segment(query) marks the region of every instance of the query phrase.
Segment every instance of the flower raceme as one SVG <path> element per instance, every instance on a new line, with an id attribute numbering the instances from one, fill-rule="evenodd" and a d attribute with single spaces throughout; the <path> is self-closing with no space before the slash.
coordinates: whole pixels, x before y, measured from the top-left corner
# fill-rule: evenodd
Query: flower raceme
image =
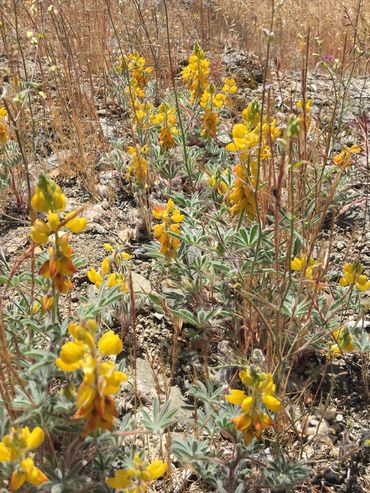
<path id="1" fill-rule="evenodd" d="M 280 135 L 281 131 L 276 125 L 276 120 L 271 120 L 269 124 L 263 119 L 261 124 L 261 118 L 258 103 L 254 100 L 242 113 L 243 123 L 235 124 L 232 130 L 232 135 L 233 141 L 225 147 L 227 150 L 237 154 L 240 162 L 233 168 L 234 180 L 229 196 L 229 200 L 231 204 L 230 213 L 233 215 L 239 215 L 245 213 L 251 219 L 255 217 L 257 209 L 256 195 L 257 195 L 258 164 L 266 159 L 271 155 L 270 146 Z"/>
<path id="2" fill-rule="evenodd" d="M 98 289 L 105 280 L 108 287 L 121 286 L 122 291 L 127 292 L 128 288 L 126 277 L 121 271 L 125 269 L 125 262 L 131 259 L 133 257 L 125 252 L 117 251 L 109 244 L 104 244 L 104 248 L 112 254 L 105 257 L 102 261 L 99 271 L 92 267 L 87 273 L 88 278 Z"/>
<path id="3" fill-rule="evenodd" d="M 237 429 L 242 433 L 246 444 L 248 444 L 255 438 L 261 441 L 263 430 L 273 426 L 273 421 L 268 410 L 275 413 L 280 411 L 281 407 L 281 401 L 274 396 L 276 387 L 273 381 L 271 373 L 264 373 L 252 366 L 250 368 L 239 373 L 240 378 L 243 384 L 251 390 L 250 395 L 241 390 L 231 389 L 229 394 L 224 398 L 229 402 L 240 406 L 242 411 L 241 415 L 236 417 L 232 420 Z"/>
<path id="4" fill-rule="evenodd" d="M 136 52 L 128 54 L 128 56 L 124 55 L 122 56 L 118 65 L 117 66 L 118 70 L 126 74 L 126 77 L 129 78 L 129 84 L 131 84 L 131 87 L 135 93 L 135 95 L 142 98 L 146 95 L 144 90 L 147 85 L 149 81 L 149 75 L 152 71 L 152 68 L 147 66 L 145 58 L 141 56 Z M 130 90 L 127 86 L 125 90 L 128 93 Z"/>
<path id="5" fill-rule="evenodd" d="M 17 462 L 16 468 L 12 475 L 10 483 L 10 491 L 18 490 L 26 481 L 35 486 L 38 486 L 48 481 L 47 476 L 38 468 L 34 464 L 33 458 L 26 456 L 28 452 L 40 446 L 44 439 L 44 431 L 39 427 L 34 428 L 31 432 L 28 427 L 22 428 L 12 428 L 10 434 L 4 436 L 0 444 L 0 462 Z"/>
<path id="6" fill-rule="evenodd" d="M 209 61 L 205 57 L 204 51 L 200 47 L 199 45 L 196 45 L 188 60 L 188 64 L 182 71 L 182 77 L 185 84 L 191 91 L 191 102 L 193 103 L 199 99 L 208 85 L 208 77 L 210 72 L 209 65 Z"/>
<path id="7" fill-rule="evenodd" d="M 181 242 L 178 238 L 174 237 L 171 233 L 180 234 L 181 229 L 180 223 L 183 221 L 185 216 L 181 214 L 179 210 L 174 208 L 174 203 L 172 199 L 169 199 L 166 206 L 158 206 L 153 209 L 152 213 L 155 219 L 162 221 L 161 223 L 153 226 L 154 236 L 159 242 L 161 244 L 160 253 L 164 254 L 168 258 L 175 258 Z"/>
<path id="8" fill-rule="evenodd" d="M 362 291 L 366 291 L 370 289 L 370 282 L 365 274 L 363 274 L 364 269 L 363 265 L 359 262 L 353 263 L 346 263 L 343 267 L 343 276 L 339 279 L 339 284 L 344 287 L 351 285 L 352 286 L 354 285 L 357 290 Z"/>
<path id="9" fill-rule="evenodd" d="M 136 146 L 137 147 L 129 146 L 128 149 L 128 153 L 132 156 L 132 160 L 131 164 L 128 168 L 128 177 L 134 178 L 137 184 L 141 186 L 145 185 L 147 181 L 148 173 L 148 163 L 144 155 L 148 154 L 149 150 L 148 144 L 142 147 Z"/>
<path id="10" fill-rule="evenodd" d="M 174 137 L 178 135 L 179 131 L 176 125 L 176 111 L 175 107 L 170 107 L 167 103 L 163 103 L 158 107 L 158 112 L 151 117 L 151 121 L 156 125 L 160 125 L 161 127 L 159 138 L 159 144 L 163 149 L 167 150 L 176 146 L 176 142 Z"/>
<path id="11" fill-rule="evenodd" d="M 43 264 L 40 269 L 40 275 L 47 279 L 50 279 L 53 287 L 61 293 L 65 293 L 73 287 L 71 280 L 72 275 L 77 271 L 72 259 L 72 255 L 73 251 L 69 243 L 70 235 L 66 232 L 62 232 L 63 226 L 72 233 L 79 233 L 83 231 L 87 224 L 87 219 L 79 216 L 78 211 L 74 211 L 67 213 L 62 220 L 59 213 L 63 211 L 67 204 L 66 199 L 61 189 L 55 182 L 44 175 L 40 175 L 36 189 L 31 201 L 31 205 L 35 211 L 47 214 L 47 222 L 41 219 L 36 219 L 31 226 L 31 238 L 34 243 L 41 245 L 45 245 L 50 241 L 51 245 L 48 250 L 49 255 L 47 260 Z"/>
<path id="12" fill-rule="evenodd" d="M 104 360 L 104 356 L 115 356 L 122 351 L 123 345 L 119 336 L 110 330 L 103 334 L 96 343 L 95 337 L 97 330 L 96 320 L 91 319 L 80 323 L 72 323 L 68 330 L 73 339 L 62 346 L 59 357 L 56 361 L 56 366 L 68 373 L 82 369 L 84 376 L 77 393 L 76 412 L 73 418 L 87 421 L 84 431 L 84 436 L 99 429 L 111 430 L 117 413 L 114 400 L 112 396 L 118 392 L 122 383 L 127 380 L 126 374 L 116 370 L 113 362 Z"/>
<path id="13" fill-rule="evenodd" d="M 116 470 L 114 477 L 106 479 L 106 483 L 113 489 L 121 489 L 125 491 L 125 493 L 143 493 L 147 491 L 149 484 L 164 475 L 167 470 L 167 464 L 160 460 L 156 460 L 149 464 L 146 462 L 141 460 L 139 454 L 135 454 L 131 468 Z"/>

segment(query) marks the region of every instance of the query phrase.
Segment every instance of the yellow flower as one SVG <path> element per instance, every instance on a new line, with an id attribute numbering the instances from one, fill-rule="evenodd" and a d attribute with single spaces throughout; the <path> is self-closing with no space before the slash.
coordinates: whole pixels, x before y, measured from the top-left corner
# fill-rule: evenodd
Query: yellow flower
<path id="1" fill-rule="evenodd" d="M 141 149 L 139 146 L 134 147 L 130 146 L 128 149 L 129 154 L 131 154 L 132 158 L 132 163 L 128 169 L 128 173 L 129 177 L 134 177 L 139 185 L 145 185 L 148 175 L 148 164 L 147 160 L 142 156 L 148 152 L 147 146 L 143 146 Z"/>
<path id="2" fill-rule="evenodd" d="M 192 102 L 198 100 L 205 89 L 208 85 L 208 76 L 210 72 L 209 67 L 209 61 L 205 57 L 203 50 L 197 44 L 193 51 L 192 55 L 190 55 L 187 66 L 183 69 L 182 73 L 182 77 L 186 86 L 190 89 L 192 96 Z"/>
<path id="3" fill-rule="evenodd" d="M 94 337 L 97 329 L 96 320 L 90 319 L 75 323 L 71 323 L 68 330 L 74 340 L 63 345 L 60 352 L 60 356 L 56 361 L 56 365 L 64 371 L 75 371 L 82 368 L 84 375 L 83 380 L 77 392 L 77 408 L 74 418 L 86 420 L 86 424 L 83 434 L 85 435 L 98 429 L 104 429 L 111 430 L 117 413 L 114 400 L 111 395 L 118 392 L 122 383 L 127 380 L 126 374 L 116 370 L 113 362 L 102 360 L 105 355 L 116 355 L 122 351 L 123 345 L 119 337 L 112 331 L 105 332 L 96 345 Z"/>
<path id="4" fill-rule="evenodd" d="M 105 257 L 102 262 L 101 265 L 101 271 L 103 275 L 105 275 L 109 273 L 110 269 L 110 259 L 107 257 Z"/>
<path id="5" fill-rule="evenodd" d="M 11 491 L 18 490 L 26 481 L 35 486 L 39 486 L 44 483 L 48 481 L 47 477 L 40 469 L 35 466 L 32 458 L 27 458 L 21 461 L 20 465 L 15 472 L 13 472 L 11 479 L 10 487 Z"/>
<path id="6" fill-rule="evenodd" d="M 343 288 L 349 285 L 354 285 L 357 290 L 362 291 L 366 291 L 370 289 L 370 282 L 366 275 L 362 274 L 364 269 L 363 265 L 359 262 L 353 263 L 346 263 L 343 267 L 343 276 L 340 278 L 339 283 Z"/>
<path id="7" fill-rule="evenodd" d="M 66 223 L 66 227 L 72 232 L 75 233 L 79 233 L 83 231 L 86 227 L 87 223 L 87 219 L 83 217 L 74 217 Z M 75 214 L 75 211 L 72 211 L 66 215 L 66 219 L 67 219 Z"/>
<path id="8" fill-rule="evenodd" d="M 181 243 L 179 239 L 171 235 L 171 232 L 179 234 L 181 231 L 180 223 L 184 220 L 185 216 L 178 210 L 174 208 L 174 203 L 172 199 L 169 199 L 166 206 L 158 206 L 153 209 L 152 213 L 155 218 L 162 221 L 161 223 L 153 226 L 154 236 L 159 242 L 161 244 L 160 253 L 164 254 L 168 258 L 174 258 Z"/>
<path id="9" fill-rule="evenodd" d="M 167 464 L 160 460 L 156 460 L 149 464 L 141 460 L 139 455 L 135 454 L 133 461 L 132 467 L 115 471 L 114 477 L 106 479 L 106 483 L 113 489 L 125 489 L 126 492 L 141 493 L 146 491 L 149 484 L 164 475 L 167 470 Z"/>
<path id="10" fill-rule="evenodd" d="M 31 433 L 27 426 L 23 428 L 12 428 L 10 434 L 4 436 L 0 444 L 0 462 L 15 461 L 23 458 L 27 452 L 40 446 L 44 439 L 44 431 L 39 427 L 34 428 Z"/>
<path id="11" fill-rule="evenodd" d="M 112 251 L 114 250 L 112 245 L 108 243 L 104 243 L 103 245 L 104 249 L 110 252 L 114 252 Z"/>
<path id="12" fill-rule="evenodd" d="M 39 177 L 38 183 L 36 187 L 35 192 L 31 200 L 31 205 L 33 209 L 39 212 L 59 212 L 64 210 L 66 206 L 66 199 L 61 189 L 54 181 L 42 174 Z"/>
<path id="13" fill-rule="evenodd" d="M 98 289 L 100 286 L 103 282 L 103 277 L 93 268 L 92 268 L 87 272 L 87 276 L 91 283 L 92 282 Z"/>
<path id="14" fill-rule="evenodd" d="M 345 145 L 343 151 L 339 154 L 333 157 L 333 160 L 334 164 L 340 167 L 348 168 L 350 165 L 351 157 L 356 154 L 358 154 L 362 151 L 361 147 L 357 144 L 355 144 L 350 147 L 346 146 Z"/>
<path id="15" fill-rule="evenodd" d="M 337 355 L 342 353 L 349 352 L 353 351 L 355 348 L 353 342 L 353 338 L 348 327 L 346 326 L 336 330 L 331 333 L 333 337 L 336 342 L 336 344 L 331 345 L 330 348 L 329 353 L 333 355 Z"/>
<path id="16" fill-rule="evenodd" d="M 100 339 L 98 343 L 98 348 L 101 354 L 106 355 L 116 355 L 122 352 L 123 346 L 122 342 L 118 335 L 111 330 L 103 335 Z"/>
<path id="17" fill-rule="evenodd" d="M 31 228 L 31 238 L 34 243 L 40 244 L 42 245 L 48 242 L 49 238 L 50 233 L 51 234 L 52 230 L 50 226 L 46 223 L 40 219 L 36 219 L 32 225 Z"/>

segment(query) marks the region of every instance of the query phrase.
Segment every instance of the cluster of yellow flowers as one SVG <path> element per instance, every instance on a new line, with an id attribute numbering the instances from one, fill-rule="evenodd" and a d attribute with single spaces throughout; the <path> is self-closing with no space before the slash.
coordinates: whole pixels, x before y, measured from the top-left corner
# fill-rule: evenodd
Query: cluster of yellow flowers
<path id="1" fill-rule="evenodd" d="M 114 477 L 106 479 L 106 482 L 112 489 L 121 489 L 125 491 L 125 493 L 144 493 L 147 489 L 150 483 L 164 475 L 167 470 L 167 464 L 160 460 L 156 460 L 149 464 L 146 462 L 141 460 L 139 454 L 135 454 L 133 461 L 132 467 L 115 471 Z"/>
<path id="2" fill-rule="evenodd" d="M 301 130 L 303 130 L 304 126 L 304 118 L 305 116 L 305 121 L 306 129 L 308 129 L 310 125 L 310 115 L 313 102 L 312 100 L 307 100 L 304 106 L 304 104 L 302 100 L 298 100 L 296 103 L 296 107 L 299 114 L 298 118 L 298 122 L 300 126 Z"/>
<path id="3" fill-rule="evenodd" d="M 144 155 L 149 153 L 149 149 L 148 145 L 145 145 L 140 148 L 138 145 L 136 147 L 130 146 L 128 148 L 128 153 L 132 156 L 132 160 L 131 164 L 128 168 L 128 177 L 132 177 L 135 178 L 136 182 L 141 185 L 145 185 L 147 181 L 148 173 L 148 163 Z"/>
<path id="4" fill-rule="evenodd" d="M 31 238 L 34 243 L 41 245 L 48 243 L 51 236 L 51 245 L 49 248 L 49 257 L 40 268 L 40 273 L 43 277 L 51 280 L 52 287 L 63 294 L 73 288 L 71 280 L 71 276 L 77 271 L 71 256 L 73 251 L 69 243 L 70 237 L 69 233 L 61 233 L 62 228 L 65 227 L 72 233 L 80 233 L 85 229 L 87 222 L 86 218 L 78 217 L 78 211 L 73 211 L 65 215 L 64 219 L 61 219 L 60 214 L 66 207 L 67 203 L 66 198 L 61 189 L 54 181 L 42 174 L 41 174 L 38 181 L 35 192 L 31 200 L 31 206 L 37 212 L 43 213 L 47 214 L 47 222 L 41 219 L 36 219 L 31 226 Z"/>
<path id="5" fill-rule="evenodd" d="M 230 95 L 237 93 L 237 87 L 234 79 L 225 78 L 223 87 L 221 92 L 218 94 L 214 84 L 210 84 L 207 86 L 200 99 L 200 105 L 205 111 L 203 118 L 203 127 L 202 136 L 214 138 L 216 137 L 218 121 L 219 118 L 218 111 L 229 101 Z"/>
<path id="6" fill-rule="evenodd" d="M 95 320 L 90 319 L 85 321 L 70 324 L 68 330 L 73 339 L 62 346 L 59 357 L 56 361 L 56 365 L 64 371 L 71 372 L 82 369 L 84 374 L 83 380 L 77 392 L 77 409 L 74 419 L 82 419 L 87 421 L 84 431 L 85 435 L 98 429 L 112 430 L 114 420 L 117 415 L 114 399 L 111 397 L 118 392 L 121 384 L 127 380 L 126 374 L 115 369 L 115 365 L 112 361 L 104 360 L 105 356 L 119 355 L 123 348 L 122 340 L 111 329 L 103 334 L 96 343 L 97 324 Z"/>
<path id="7" fill-rule="evenodd" d="M 359 261 L 354 263 L 346 263 L 343 267 L 343 276 L 340 278 L 339 283 L 341 286 L 345 287 L 349 285 L 353 285 L 360 291 L 366 291 L 370 289 L 370 282 L 364 273 L 363 275 L 364 267 Z"/>
<path id="8" fill-rule="evenodd" d="M 229 212 L 233 215 L 246 213 L 249 218 L 254 218 L 256 214 L 257 203 L 256 202 L 256 191 L 258 171 L 258 160 L 262 161 L 266 159 L 270 156 L 270 149 L 269 145 L 281 135 L 281 131 L 276 125 L 276 120 L 271 120 L 270 123 L 263 122 L 261 130 L 260 119 L 260 110 L 257 102 L 253 100 L 242 113 L 243 123 L 235 124 L 232 130 L 233 142 L 227 145 L 226 148 L 229 152 L 237 153 L 240 161 L 233 169 L 235 177 L 233 185 L 229 196 L 229 200 L 232 206 Z M 258 147 L 261 140 L 261 148 Z M 262 130 L 262 137 L 260 134 Z"/>
<path id="9" fill-rule="evenodd" d="M 346 146 L 344 146 L 344 148 L 340 153 L 335 156 L 334 155 L 333 161 L 336 166 L 345 168 L 345 169 L 349 167 L 351 163 L 351 157 L 354 155 L 358 154 L 362 151 L 361 147 L 357 144 L 355 144 L 350 147 Z"/>
<path id="10" fill-rule="evenodd" d="M 310 285 L 315 284 L 316 287 L 321 288 L 322 286 L 320 282 L 321 267 L 320 263 L 316 261 L 312 256 L 308 258 L 306 254 L 301 254 L 300 257 L 296 257 L 292 260 L 290 265 L 292 270 L 301 272 L 305 279 Z"/>
<path id="11" fill-rule="evenodd" d="M 4 144 L 9 141 L 9 129 L 5 119 L 7 115 L 7 111 L 5 107 L 0 107 L 0 142 Z"/>
<path id="12" fill-rule="evenodd" d="M 255 438 L 261 441 L 263 430 L 272 426 L 273 422 L 270 414 L 266 411 L 279 412 L 281 408 L 281 401 L 274 396 L 276 387 L 273 381 L 272 375 L 261 371 L 252 365 L 251 367 L 246 370 L 240 371 L 239 375 L 243 384 L 251 390 L 250 395 L 241 390 L 231 389 L 229 394 L 224 398 L 229 402 L 240 406 L 243 413 L 232 420 L 237 429 L 242 433 L 246 444 L 248 444 Z"/>
<path id="13" fill-rule="evenodd" d="M 155 219 L 162 221 L 161 223 L 153 226 L 154 236 L 159 242 L 161 244 L 160 253 L 164 254 L 168 258 L 175 258 L 181 241 L 170 234 L 173 233 L 179 234 L 181 230 L 180 224 L 184 219 L 185 216 L 181 214 L 179 210 L 174 208 L 174 203 L 172 199 L 169 199 L 166 206 L 158 206 L 153 209 L 152 213 Z"/>
<path id="14" fill-rule="evenodd" d="M 354 350 L 353 338 L 348 327 L 346 326 L 336 330 L 331 333 L 336 343 L 330 346 L 329 355 L 336 355 L 341 354 L 345 352 L 350 352 Z"/>
<path id="15" fill-rule="evenodd" d="M 146 62 L 144 57 L 141 56 L 136 52 L 128 54 L 128 56 L 124 55 L 121 57 L 120 61 L 117 66 L 118 70 L 126 74 L 126 77 L 130 79 L 131 89 L 139 98 L 143 98 L 145 95 L 145 88 L 149 81 L 149 75 L 152 71 L 151 67 L 146 66 Z M 130 88 L 126 86 L 125 90 L 128 94 L 130 92 Z"/>
<path id="16" fill-rule="evenodd" d="M 26 482 L 38 486 L 48 481 L 47 477 L 40 469 L 35 466 L 33 457 L 28 456 L 28 452 L 40 446 L 44 439 L 44 431 L 39 427 L 34 428 L 31 432 L 27 426 L 23 428 L 11 428 L 11 433 L 4 436 L 0 444 L 0 462 L 16 462 L 16 467 L 11 477 L 10 484 L 10 491 L 18 490 Z"/>
<path id="17" fill-rule="evenodd" d="M 186 86 L 191 90 L 191 103 L 198 102 L 204 110 L 203 121 L 203 127 L 202 136 L 205 137 L 215 138 L 217 133 L 217 128 L 219 116 L 218 112 L 229 100 L 231 95 L 237 93 L 237 87 L 234 79 L 230 78 L 225 78 L 221 92 L 217 92 L 216 86 L 208 81 L 210 72 L 209 63 L 202 49 L 197 44 L 188 60 L 188 65 L 182 70 L 182 77 Z"/>
<path id="18" fill-rule="evenodd" d="M 161 128 L 159 136 L 159 144 L 163 149 L 167 150 L 176 146 L 176 143 L 174 137 L 178 135 L 179 131 L 176 125 L 176 111 L 175 107 L 170 107 L 167 103 L 163 103 L 158 107 L 158 112 L 151 116 L 151 121 L 156 125 L 160 125 Z"/>
<path id="19" fill-rule="evenodd" d="M 209 66 L 209 62 L 206 58 L 204 52 L 197 43 L 194 49 L 188 60 L 188 65 L 183 68 L 182 73 L 182 77 L 186 86 L 191 90 L 191 102 L 193 103 L 199 99 L 207 87 L 208 85 L 208 78 L 210 71 Z"/>
<path id="20" fill-rule="evenodd" d="M 124 274 L 125 267 L 124 262 L 131 259 L 133 257 L 125 252 L 115 251 L 112 245 L 106 242 L 103 246 L 106 251 L 110 252 L 110 255 L 106 257 L 102 260 L 99 272 L 92 268 L 86 273 L 88 278 L 98 289 L 105 279 L 108 287 L 120 285 L 123 292 L 127 292 L 128 288 L 126 276 Z"/>

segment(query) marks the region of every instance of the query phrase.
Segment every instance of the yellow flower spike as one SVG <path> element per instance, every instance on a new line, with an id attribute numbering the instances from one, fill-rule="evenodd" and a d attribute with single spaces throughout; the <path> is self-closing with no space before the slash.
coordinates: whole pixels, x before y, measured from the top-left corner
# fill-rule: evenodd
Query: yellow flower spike
<path id="1" fill-rule="evenodd" d="M 51 234 L 52 230 L 49 225 L 40 219 L 36 219 L 32 225 L 31 228 L 31 238 L 34 243 L 40 244 L 42 245 L 48 242 L 49 238 L 50 233 Z"/>
<path id="2" fill-rule="evenodd" d="M 230 394 L 226 396 L 225 395 L 225 400 L 226 400 L 232 404 L 234 404 L 241 405 L 244 399 L 247 397 L 244 391 L 235 389 L 230 389 Z"/>
<path id="3" fill-rule="evenodd" d="M 98 343 L 98 348 L 100 353 L 104 355 L 116 355 L 123 351 L 123 345 L 121 340 L 117 334 L 116 334 L 111 330 L 102 335 Z"/>

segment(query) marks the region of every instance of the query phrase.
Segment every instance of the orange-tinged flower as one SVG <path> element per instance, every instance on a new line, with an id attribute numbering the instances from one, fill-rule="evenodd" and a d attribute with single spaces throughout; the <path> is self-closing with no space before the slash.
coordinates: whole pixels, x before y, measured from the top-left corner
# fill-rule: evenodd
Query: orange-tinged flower
<path id="1" fill-rule="evenodd" d="M 155 218 L 162 221 L 161 223 L 153 226 L 154 236 L 159 242 L 161 244 L 160 253 L 164 254 L 168 258 L 174 258 L 181 243 L 179 239 L 171 235 L 171 233 L 180 234 L 181 230 L 180 223 L 184 220 L 185 216 L 178 210 L 174 208 L 174 203 L 172 199 L 169 199 L 166 206 L 158 206 L 153 209 L 152 213 Z"/>
<path id="2" fill-rule="evenodd" d="M 262 437 L 263 430 L 272 426 L 273 422 L 271 418 L 265 411 L 279 412 L 281 409 L 281 402 L 273 395 L 275 391 L 275 385 L 271 374 L 263 372 L 252 366 L 246 370 L 241 371 L 239 375 L 244 385 L 251 389 L 251 395 L 247 395 L 243 390 L 231 389 L 229 395 L 225 397 L 227 401 L 241 407 L 242 414 L 232 419 L 232 421 L 237 429 L 243 433 L 245 443 L 249 444 L 254 437 L 260 440 Z"/>
<path id="3" fill-rule="evenodd" d="M 349 147 L 344 145 L 344 149 L 337 155 L 333 157 L 333 161 L 335 165 L 340 167 L 347 168 L 350 166 L 351 162 L 351 157 L 354 155 L 361 153 L 362 149 L 361 148 L 358 144 L 356 144 Z"/>

